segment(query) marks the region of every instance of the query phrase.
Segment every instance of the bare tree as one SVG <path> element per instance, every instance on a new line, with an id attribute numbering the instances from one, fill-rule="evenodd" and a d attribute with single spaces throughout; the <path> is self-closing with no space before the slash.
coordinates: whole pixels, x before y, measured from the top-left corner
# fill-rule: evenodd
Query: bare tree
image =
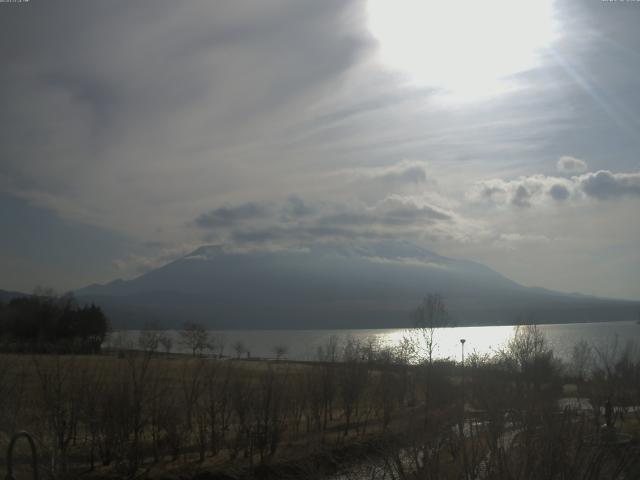
<path id="1" fill-rule="evenodd" d="M 550 353 L 550 349 L 542 331 L 536 324 L 529 324 L 525 325 L 519 325 L 515 327 L 515 334 L 507 344 L 506 348 L 499 353 L 509 361 L 515 362 L 517 368 L 521 371 L 526 370 L 529 365 L 544 356 L 546 356 Z"/>
<path id="2" fill-rule="evenodd" d="M 420 333 L 422 346 L 426 352 L 428 363 L 431 364 L 433 359 L 433 355 L 436 345 L 435 335 L 438 328 L 450 326 L 450 317 L 446 307 L 444 299 L 442 295 L 438 293 L 428 293 L 414 312 L 414 320 L 416 328 L 418 328 Z"/>
<path id="3" fill-rule="evenodd" d="M 318 361 L 322 362 L 326 362 L 335 363 L 338 358 L 338 354 L 339 340 L 336 335 L 331 335 L 326 341 L 324 345 L 319 345 L 317 348 L 317 355 Z"/>
<path id="4" fill-rule="evenodd" d="M 424 394 L 424 416 L 425 428 L 429 421 L 433 399 L 433 394 L 436 390 L 434 386 L 433 361 L 433 356 L 436 346 L 436 333 L 438 328 L 449 326 L 449 315 L 443 297 L 438 293 L 430 293 L 425 296 L 420 304 L 414 312 L 414 320 L 418 335 L 417 342 L 419 345 L 417 348 L 425 353 L 427 361 L 424 370 L 423 382 Z"/>
<path id="5" fill-rule="evenodd" d="M 151 444 L 154 463 L 159 462 L 161 457 L 161 449 L 162 427 L 166 413 L 171 407 L 169 396 L 170 385 L 163 381 L 158 375 L 154 375 L 149 385 L 149 396 L 146 407 L 147 407 L 149 423 L 148 429 L 151 439 Z"/>
<path id="6" fill-rule="evenodd" d="M 50 446 L 51 452 L 51 471 L 56 472 L 65 472 L 67 468 L 67 453 L 77 425 L 80 411 L 80 401 L 82 389 L 74 384 L 74 375 L 76 371 L 75 357 L 70 358 L 67 363 L 56 354 L 50 363 L 47 358 L 31 357 L 37 374 L 39 407 L 38 411 L 44 416 L 42 423 L 46 426 L 42 436 Z"/>
<path id="7" fill-rule="evenodd" d="M 590 345 L 585 340 L 581 340 L 575 344 L 572 350 L 570 367 L 571 373 L 575 378 L 579 400 L 583 392 L 586 378 L 590 375 L 593 368 L 593 351 Z"/>
<path id="8" fill-rule="evenodd" d="M 204 387 L 204 407 L 206 418 L 208 422 L 209 443 L 211 456 L 215 456 L 225 444 L 225 437 L 233 411 L 231 402 L 229 385 L 236 374 L 235 366 L 230 362 L 221 363 L 213 362 L 208 365 L 205 372 Z"/>
<path id="9" fill-rule="evenodd" d="M 173 347 L 173 339 L 165 332 L 163 333 L 162 333 L 159 339 L 159 342 L 163 349 L 166 354 L 169 355 Z"/>
<path id="10" fill-rule="evenodd" d="M 252 438 L 251 437 L 252 446 L 256 448 L 259 454 L 261 463 L 265 462 L 265 454 L 274 455 L 286 427 L 287 401 L 286 397 L 288 378 L 287 372 L 276 372 L 270 365 L 265 372 L 261 372 L 255 385 L 254 392 L 251 426 Z"/>
<path id="11" fill-rule="evenodd" d="M 282 357 L 286 355 L 288 351 L 288 347 L 286 345 L 282 344 L 278 344 L 273 347 L 272 351 L 275 355 L 278 361 L 282 359 Z"/>
<path id="12" fill-rule="evenodd" d="M 208 347 L 215 357 L 222 358 L 224 354 L 224 350 L 226 345 L 226 340 L 225 336 L 220 334 L 215 335 L 211 336 L 210 341 Z"/>
<path id="13" fill-rule="evenodd" d="M 132 474 L 138 468 L 142 455 L 142 446 L 145 428 L 147 423 L 146 412 L 149 395 L 149 386 L 151 374 L 151 359 L 148 355 L 141 358 L 133 356 L 128 356 L 127 363 L 129 378 L 130 392 L 128 400 L 130 404 L 128 408 L 129 422 L 129 432 L 133 434 L 129 446 L 129 468 Z"/>
<path id="14" fill-rule="evenodd" d="M 372 399 L 380 416 L 382 417 L 383 429 L 386 431 L 390 423 L 391 419 L 396 407 L 403 397 L 401 385 L 401 376 L 395 374 L 389 362 L 385 362 L 378 366 L 378 374 L 372 377 L 374 394 Z"/>
<path id="15" fill-rule="evenodd" d="M 346 344 L 343 354 L 343 363 L 339 371 L 340 390 L 344 417 L 345 421 L 344 426 L 344 435 L 347 436 L 354 418 L 358 415 L 361 400 L 368 381 L 368 371 L 367 364 L 362 361 L 363 357 L 362 346 L 358 341 L 352 338 L 347 338 Z"/>
<path id="16" fill-rule="evenodd" d="M 194 357 L 198 354 L 201 354 L 204 349 L 208 347 L 209 343 L 209 335 L 204 326 L 198 323 L 192 322 L 184 322 L 182 331 L 180 333 L 183 345 L 187 348 L 191 350 Z"/>
<path id="17" fill-rule="evenodd" d="M 145 325 L 145 326 L 139 333 L 137 341 L 140 349 L 148 354 L 154 354 L 158 349 L 160 345 L 160 341 L 162 336 L 157 323 L 153 322 Z"/>
<path id="18" fill-rule="evenodd" d="M 243 353 L 246 352 L 246 347 L 244 343 L 240 340 L 239 340 L 234 343 L 233 348 L 236 354 L 238 359 L 242 356 Z"/>
<path id="19" fill-rule="evenodd" d="M 0 358 L 0 431 L 12 432 L 17 429 L 19 415 L 24 406 L 25 380 L 25 369 L 20 359 L 2 354 Z"/>
<path id="20" fill-rule="evenodd" d="M 183 402 L 182 404 L 186 418 L 186 432 L 190 438 L 194 432 L 194 426 L 196 426 L 195 435 L 198 445 L 198 450 L 201 462 L 204 459 L 208 434 L 208 423 L 206 420 L 206 413 L 203 401 L 203 395 L 205 387 L 205 362 L 202 358 L 183 364 L 183 368 L 181 376 L 181 382 L 183 397 Z"/>
<path id="21" fill-rule="evenodd" d="M 576 378 L 580 382 L 584 381 L 589 372 L 593 359 L 593 354 L 591 346 L 584 340 L 581 340 L 575 344 L 572 350 L 571 359 L 571 372 Z"/>

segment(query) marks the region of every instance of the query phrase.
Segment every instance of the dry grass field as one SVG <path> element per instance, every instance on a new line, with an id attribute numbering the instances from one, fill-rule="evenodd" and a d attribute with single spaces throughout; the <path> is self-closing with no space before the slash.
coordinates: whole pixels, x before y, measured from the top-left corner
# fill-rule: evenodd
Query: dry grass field
<path id="1" fill-rule="evenodd" d="M 0 355 L 0 449 L 6 449 L 11 432 L 26 430 L 37 439 L 41 475 L 52 478 L 329 478 L 341 472 L 342 478 L 454 479 L 483 478 L 633 478 L 640 467 L 638 455 L 639 412 L 629 407 L 640 403 L 639 363 L 630 361 L 595 370 L 587 379 L 569 375 L 570 366 L 560 367 L 547 347 L 524 351 L 516 341 L 499 359 L 470 358 L 465 366 L 448 362 L 408 362 L 389 352 L 353 343 L 338 355 L 312 362 L 223 359 L 131 351 L 97 355 Z M 601 408 L 608 398 L 616 405 L 616 431 L 626 434 L 624 444 L 613 447 L 600 438 L 605 417 Z M 558 407 L 558 399 L 569 392 L 589 399 L 589 411 Z M 16 458 L 24 470 L 28 458 L 23 444 Z"/>

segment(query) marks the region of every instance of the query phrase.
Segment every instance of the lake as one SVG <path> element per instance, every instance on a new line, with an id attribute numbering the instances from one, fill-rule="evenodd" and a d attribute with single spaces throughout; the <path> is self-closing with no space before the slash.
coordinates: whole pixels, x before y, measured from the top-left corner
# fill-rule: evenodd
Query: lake
<path id="1" fill-rule="evenodd" d="M 233 345 L 241 341 L 252 357 L 275 358 L 274 347 L 280 345 L 286 347 L 287 352 L 284 357 L 293 360 L 316 360 L 319 346 L 326 345 L 330 338 L 336 336 L 342 345 L 349 336 L 364 343 L 374 339 L 379 345 L 386 346 L 398 345 L 404 337 L 417 334 L 414 329 L 359 329 L 355 330 L 226 330 L 210 332 L 213 342 L 224 345 L 223 353 L 227 356 L 235 356 Z M 640 341 L 640 325 L 635 322 L 610 322 L 606 323 L 585 323 L 542 325 L 539 326 L 557 357 L 566 360 L 570 359 L 573 346 L 579 341 L 583 340 L 602 351 L 612 351 L 615 347 L 619 350 L 630 340 Z M 448 358 L 460 361 L 461 349 L 460 339 L 465 339 L 465 357 L 474 352 L 481 354 L 492 354 L 504 346 L 514 334 L 515 326 L 479 326 L 475 327 L 458 327 L 438 329 L 435 336 L 436 348 L 434 355 L 438 358 Z M 105 343 L 105 347 L 116 347 L 137 348 L 138 330 L 129 330 L 113 332 Z M 191 353 L 181 343 L 179 331 L 166 332 L 173 340 L 172 352 Z"/>

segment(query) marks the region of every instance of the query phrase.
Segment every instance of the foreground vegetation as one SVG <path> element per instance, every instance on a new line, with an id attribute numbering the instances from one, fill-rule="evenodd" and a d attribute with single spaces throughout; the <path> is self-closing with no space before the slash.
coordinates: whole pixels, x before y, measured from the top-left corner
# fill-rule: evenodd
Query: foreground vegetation
<path id="1" fill-rule="evenodd" d="M 93 477 L 210 478 L 329 478 L 341 471 L 344 478 L 441 479 L 640 478 L 639 438 L 640 398 L 640 366 L 635 345 L 598 352 L 583 344 L 577 345 L 571 365 L 559 365 L 536 327 L 521 327 L 505 350 L 492 357 L 470 356 L 464 365 L 430 359 L 408 339 L 393 349 L 379 347 L 373 342 L 332 339 L 319 349 L 316 362 L 258 361 L 181 356 L 151 351 L 96 355 L 0 355 L 0 427 L 4 449 L 10 432 L 26 428 L 39 440 L 41 474 L 57 478 Z M 614 421 L 615 438 L 608 438 L 601 425 Z M 615 415 L 604 418 L 608 399 Z M 426 334 L 434 342 L 433 331 Z"/>

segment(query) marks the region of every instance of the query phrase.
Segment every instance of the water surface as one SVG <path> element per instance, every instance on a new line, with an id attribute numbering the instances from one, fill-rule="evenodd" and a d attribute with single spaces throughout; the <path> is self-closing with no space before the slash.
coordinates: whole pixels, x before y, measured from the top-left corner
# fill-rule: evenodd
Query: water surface
<path id="1" fill-rule="evenodd" d="M 282 346 L 286 348 L 286 358 L 294 360 L 317 360 L 318 347 L 326 345 L 335 336 L 343 346 L 349 337 L 364 343 L 374 342 L 382 346 L 398 346 L 405 337 L 420 338 L 419 333 L 414 329 L 352 329 L 350 330 L 219 330 L 210 332 L 212 343 L 224 346 L 223 354 L 227 356 L 235 356 L 234 345 L 241 341 L 247 351 L 242 356 L 269 358 L 275 357 L 275 346 Z M 640 325 L 634 322 L 609 322 L 605 323 L 583 323 L 544 325 L 539 326 L 556 355 L 563 360 L 569 360 L 575 344 L 582 340 L 602 351 L 621 350 L 627 341 L 632 340 L 640 341 Z M 474 352 L 483 355 L 487 354 L 491 355 L 503 348 L 515 332 L 515 326 L 484 326 L 482 327 L 459 327 L 438 329 L 435 335 L 436 347 L 434 353 L 435 358 L 449 358 L 459 361 L 462 353 L 460 339 L 465 339 L 464 347 L 466 356 Z M 139 331 L 131 330 L 114 332 L 106 342 L 104 346 L 124 346 L 136 348 Z M 166 331 L 173 340 L 173 352 L 190 353 L 188 349 L 182 344 L 179 331 Z"/>

